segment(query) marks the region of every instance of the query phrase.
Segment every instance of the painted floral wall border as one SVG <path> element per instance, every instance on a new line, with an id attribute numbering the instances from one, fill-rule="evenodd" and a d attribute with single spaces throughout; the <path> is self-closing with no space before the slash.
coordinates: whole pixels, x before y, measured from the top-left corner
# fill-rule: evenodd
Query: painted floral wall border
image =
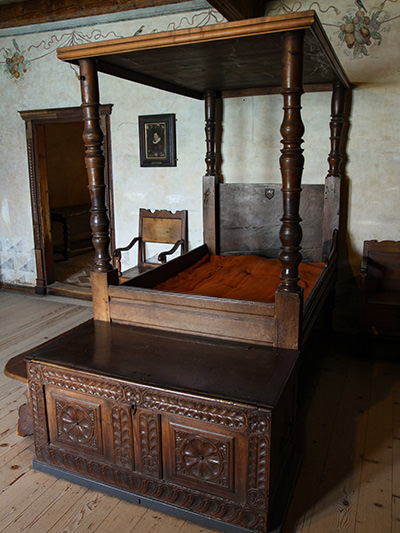
<path id="1" fill-rule="evenodd" d="M 29 45 L 25 50 L 20 46 L 15 38 L 12 39 L 10 46 L 6 47 L 0 48 L 0 66 L 3 66 L 3 71 L 10 80 L 17 81 L 21 80 L 30 69 L 35 61 L 41 60 L 51 55 L 56 53 L 57 48 L 92 42 L 100 41 L 117 38 L 127 37 L 127 35 L 118 34 L 112 31 L 103 34 L 101 30 L 97 29 L 88 34 L 80 30 L 73 30 L 63 33 L 59 36 L 54 34 L 47 39 L 43 39 L 39 43 Z M 199 27 L 209 24 L 222 22 L 225 19 L 215 10 L 212 9 L 194 14 L 190 17 L 186 16 L 181 17 L 178 22 L 172 22 L 167 26 L 167 30 L 176 30 L 185 27 Z M 128 36 L 134 36 L 144 33 L 156 33 L 160 31 L 156 27 L 148 30 L 143 23 L 134 33 Z"/>
<path id="2" fill-rule="evenodd" d="M 383 32 L 390 30 L 390 22 L 400 17 L 400 15 L 391 15 L 386 8 L 391 4 L 400 4 L 400 0 L 383 0 L 378 4 L 371 7 L 372 0 L 354 0 L 352 7 L 347 8 L 344 14 L 334 3 L 328 5 L 317 1 L 307 2 L 303 0 L 276 0 L 268 10 L 268 15 L 294 12 L 312 9 L 323 14 L 333 11 L 340 18 L 337 23 L 322 23 L 326 26 L 337 28 L 337 44 L 344 54 L 356 59 L 361 59 L 370 55 L 370 50 L 383 43 Z M 53 35 L 49 38 L 28 46 L 25 50 L 20 46 L 15 38 L 12 39 L 10 46 L 0 49 L 0 63 L 3 67 L 3 71 L 10 80 L 17 81 L 21 80 L 29 70 L 34 62 L 55 53 L 57 48 L 90 42 L 122 37 L 124 36 L 111 31 L 104 34 L 97 29 L 88 34 L 78 30 L 63 33 L 59 36 Z M 221 15 L 214 9 L 197 13 L 190 17 L 184 16 L 177 22 L 173 22 L 168 25 L 167 30 L 175 30 L 185 27 L 197 27 L 223 21 Z M 135 36 L 143 32 L 148 33 L 155 33 L 160 30 L 154 28 L 149 30 L 142 24 L 132 35 Z"/>
<path id="3" fill-rule="evenodd" d="M 389 4 L 400 4 L 400 0 L 383 0 L 377 3 L 372 0 L 354 0 L 349 7 L 341 10 L 337 6 L 337 2 L 327 5 L 327 2 L 317 1 L 307 2 L 303 0 L 277 0 L 268 10 L 268 15 L 288 13 L 312 9 L 323 14 L 334 12 L 336 16 L 341 17 L 336 24 L 323 22 L 323 26 L 337 28 L 338 48 L 342 49 L 343 53 L 355 59 L 361 59 L 370 55 L 369 50 L 383 43 L 383 31 L 389 31 L 391 21 L 400 18 L 400 15 L 391 15 L 388 10 Z"/>

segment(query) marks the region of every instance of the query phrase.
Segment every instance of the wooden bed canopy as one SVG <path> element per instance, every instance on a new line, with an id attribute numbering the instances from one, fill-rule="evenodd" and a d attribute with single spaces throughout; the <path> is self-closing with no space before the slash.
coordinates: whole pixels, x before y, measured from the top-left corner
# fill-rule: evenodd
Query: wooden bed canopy
<path id="1" fill-rule="evenodd" d="M 309 11 L 291 14 L 107 41 L 59 49 L 58 58 L 79 64 L 81 73 L 82 102 L 85 124 L 86 163 L 92 200 L 92 223 L 95 263 L 92 279 L 95 319 L 139 325 L 264 344 L 293 349 L 299 349 L 302 336 L 309 329 L 334 279 L 334 260 L 316 287 L 303 312 L 302 291 L 299 283 L 298 266 L 302 259 L 301 246 L 306 260 L 327 261 L 334 231 L 338 229 L 343 127 L 345 119 L 345 96 L 349 83 L 315 13 Z M 153 287 L 201 258 L 206 249 L 194 251 L 183 261 L 118 287 L 109 256 L 108 222 L 104 199 L 104 163 L 101 150 L 102 137 L 98 120 L 99 93 L 97 71 L 205 101 L 206 171 L 203 183 L 203 211 L 204 243 L 209 254 L 251 252 L 276 257 L 280 243 L 281 278 L 274 302 L 256 305 L 237 301 L 232 315 L 232 303 L 190 296 L 185 299 L 151 291 Z M 247 94 L 261 94 L 281 92 L 283 96 L 282 151 L 280 162 L 282 185 L 266 184 L 250 187 L 219 183 L 216 167 L 216 98 Z M 302 204 L 307 205 L 303 226 L 306 234 L 303 243 L 299 211 L 303 162 L 302 137 L 304 129 L 301 117 L 301 96 L 304 90 L 314 91 L 332 89 L 331 150 L 328 158 L 329 168 L 324 186 L 303 186 Z M 248 244 L 255 236 L 229 230 L 233 219 L 261 209 L 269 215 L 263 222 L 246 220 L 248 226 L 257 226 L 256 243 Z M 182 327 L 180 318 L 173 316 L 177 307 L 184 306 L 187 313 L 187 323 Z M 266 206 L 267 189 L 275 197 Z M 279 231 L 273 230 L 280 218 L 282 223 Z M 161 320 L 154 321 L 155 307 Z M 243 319 L 238 328 L 238 315 Z"/>
<path id="2" fill-rule="evenodd" d="M 59 59 L 79 63 L 84 121 L 84 139 L 91 200 L 91 220 L 95 258 L 92 280 L 94 319 L 24 355 L 26 359 L 36 454 L 34 467 L 130 500 L 156 507 L 225 531 L 266 533 L 282 522 L 282 510 L 295 476 L 298 439 L 296 410 L 301 348 L 335 284 L 342 173 L 343 141 L 346 119 L 346 93 L 350 86 L 314 11 L 87 44 L 58 50 Z M 104 164 L 99 116 L 98 71 L 205 101 L 206 173 L 203 179 L 204 244 L 159 267 L 120 284 L 109 257 L 109 225 L 105 204 Z M 216 104 L 219 97 L 277 92 L 283 95 L 282 146 L 280 164 L 282 184 L 221 184 L 216 169 Z M 324 185 L 301 185 L 303 171 L 301 97 L 304 90 L 323 90 L 332 89 L 328 170 Z M 192 290 L 193 277 L 201 270 L 205 283 L 200 291 Z M 271 265 L 275 270 L 270 288 L 272 300 L 259 294 L 266 289 Z M 254 280 L 250 293 L 247 287 L 248 280 Z M 217 292 L 226 285 L 229 292 Z"/>

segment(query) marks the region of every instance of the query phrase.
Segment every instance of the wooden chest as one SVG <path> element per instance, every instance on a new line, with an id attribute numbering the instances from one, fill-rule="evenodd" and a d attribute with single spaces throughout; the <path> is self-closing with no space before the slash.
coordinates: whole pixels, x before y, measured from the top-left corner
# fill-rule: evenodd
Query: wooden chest
<path id="1" fill-rule="evenodd" d="M 61 476 L 71 474 L 74 480 L 116 494 L 136 502 L 150 505 L 156 501 L 161 509 L 227 531 L 267 531 L 270 509 L 284 498 L 283 487 L 286 469 L 293 454 L 296 401 L 296 369 L 297 353 L 250 345 L 231 343 L 91 321 L 29 354 L 28 375 L 33 417 L 36 455 L 35 467 Z"/>

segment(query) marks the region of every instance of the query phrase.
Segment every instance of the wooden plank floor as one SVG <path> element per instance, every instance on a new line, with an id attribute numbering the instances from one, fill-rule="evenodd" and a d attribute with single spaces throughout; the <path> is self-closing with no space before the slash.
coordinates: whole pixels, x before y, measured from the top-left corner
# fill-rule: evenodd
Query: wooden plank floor
<path id="1" fill-rule="evenodd" d="M 301 532 L 316 533 L 343 532 L 368 533 L 400 533 L 400 364 L 393 355 L 400 357 L 399 345 L 374 345 L 369 355 L 358 352 L 346 338 L 338 336 L 329 341 L 316 343 L 301 412 L 303 423 L 303 462 L 283 533 Z M 18 408 L 24 401 L 25 385 L 4 376 L 1 371 L 0 380 L 0 530 L 12 533 L 27 532 L 75 532 L 126 533 L 206 533 L 212 530 L 90 490 L 33 470 L 31 464 L 34 453 L 32 437 L 18 437 L 15 432 Z M 50 296 L 43 297 L 0 289 L 0 365 L 2 370 L 10 357 L 37 345 L 92 317 L 90 302 Z M 326 344 L 323 351 L 317 348 Z"/>
<path id="2" fill-rule="evenodd" d="M 309 398 L 308 407 L 303 414 L 304 426 L 304 455 L 302 467 L 284 528 L 285 533 L 298 532 L 327 533 L 333 532 L 366 533 L 400 533 L 400 447 L 399 443 L 400 421 L 399 397 L 400 391 L 400 346 L 398 342 L 375 341 L 370 343 L 367 350 L 358 344 L 356 338 L 337 334 L 325 344 L 325 353 L 318 354 L 319 349 L 314 349 L 314 365 L 307 393 Z M 316 346 L 323 347 L 325 342 L 320 341 Z"/>

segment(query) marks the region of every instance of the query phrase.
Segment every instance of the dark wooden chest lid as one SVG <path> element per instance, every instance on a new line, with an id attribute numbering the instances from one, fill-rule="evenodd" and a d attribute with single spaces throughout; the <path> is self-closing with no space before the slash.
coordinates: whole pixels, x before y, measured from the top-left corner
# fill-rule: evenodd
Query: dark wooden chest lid
<path id="1" fill-rule="evenodd" d="M 279 350 L 268 347 L 244 344 L 190 336 L 117 324 L 89 321 L 59 337 L 26 354 L 28 359 L 142 384 L 170 390 L 264 407 L 272 407 L 276 405 L 288 379 L 294 369 L 298 356 L 298 352 L 289 350 Z"/>

